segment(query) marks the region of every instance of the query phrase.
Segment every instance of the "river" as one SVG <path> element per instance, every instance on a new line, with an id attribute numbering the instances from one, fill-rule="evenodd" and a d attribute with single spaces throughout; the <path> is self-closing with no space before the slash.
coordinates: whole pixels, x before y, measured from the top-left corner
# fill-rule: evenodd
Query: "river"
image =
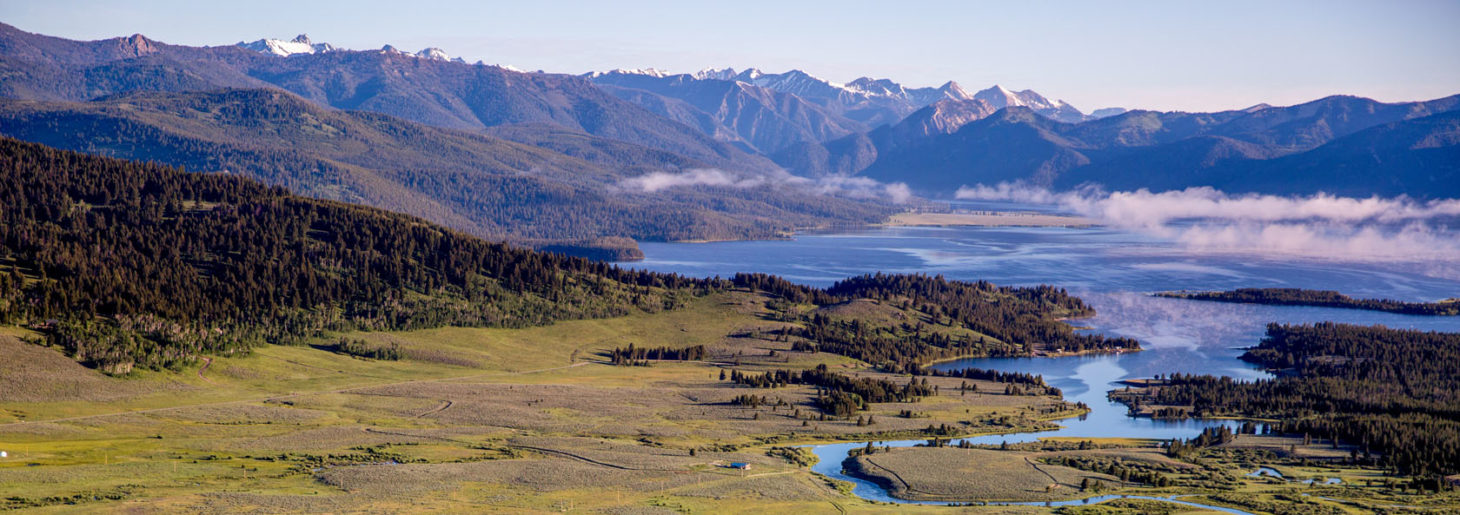
<path id="1" fill-rule="evenodd" d="M 643 243 L 646 260 L 625 266 L 703 277 L 748 272 L 775 274 L 800 283 L 824 287 L 849 276 L 876 272 L 941 274 L 951 279 L 984 280 L 1011 286 L 1050 284 L 1065 287 L 1098 310 L 1095 317 L 1073 323 L 1099 333 L 1137 338 L 1145 350 L 1137 353 L 1049 358 L 997 358 L 967 359 L 936 365 L 944 369 L 972 367 L 1039 374 L 1064 392 L 1067 400 L 1084 402 L 1093 408 L 1087 417 L 1064 420 L 1058 431 L 971 437 L 973 443 L 1025 442 L 1048 436 L 1158 438 L 1190 438 L 1217 421 L 1168 422 L 1127 416 L 1124 407 L 1107 401 L 1105 393 L 1122 380 L 1175 372 L 1216 374 L 1244 378 L 1264 377 L 1265 373 L 1237 359 L 1243 348 L 1256 344 L 1268 322 L 1295 323 L 1326 321 L 1460 332 L 1460 317 L 1424 317 L 1341 309 L 1231 304 L 1151 297 L 1150 292 L 1170 290 L 1224 290 L 1242 287 L 1290 287 L 1339 290 L 1350 295 L 1426 302 L 1460 295 L 1460 282 L 1418 265 L 1404 266 L 1276 257 L 1192 253 L 1161 239 L 1107 228 L 1062 228 L 896 227 L 802 235 L 790 240 L 687 244 Z M 902 503 L 877 485 L 841 474 L 841 464 L 848 451 L 864 442 L 815 446 L 820 461 L 813 470 L 854 484 L 855 494 L 870 500 Z M 882 445 L 914 445 L 926 440 L 878 443 Z M 1068 501 L 1077 504 L 1110 500 L 1102 498 Z"/>

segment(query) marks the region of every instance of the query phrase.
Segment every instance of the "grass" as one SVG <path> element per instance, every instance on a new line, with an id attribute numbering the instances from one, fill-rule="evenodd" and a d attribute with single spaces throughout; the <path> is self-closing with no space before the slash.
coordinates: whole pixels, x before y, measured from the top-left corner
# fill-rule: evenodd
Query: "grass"
<path id="1" fill-rule="evenodd" d="M 569 507 L 626 512 L 674 507 L 692 511 L 794 512 L 888 510 L 849 497 L 803 468 L 767 453 L 771 443 L 851 438 L 869 432 L 918 430 L 930 424 L 957 424 L 977 431 L 988 417 L 1019 419 L 1058 402 L 1048 398 L 976 394 L 929 398 L 913 407 L 931 418 L 901 419 L 894 415 L 906 404 L 873 405 L 878 424 L 861 428 L 852 420 L 811 420 L 814 391 L 803 387 L 755 391 L 791 402 L 791 408 L 740 408 L 727 402 L 747 390 L 718 379 L 728 367 L 748 371 L 828 365 L 857 375 L 881 375 L 860 362 L 830 354 L 789 352 L 790 343 L 736 336 L 780 327 L 764 317 L 764 298 L 740 292 L 698 299 L 684 310 L 522 329 L 447 328 L 418 331 L 326 335 L 319 344 L 342 336 L 401 347 L 404 357 L 397 362 L 360 359 L 309 346 L 258 348 L 247 355 L 215 357 L 178 372 L 139 371 L 117 379 L 81 366 L 54 349 L 21 342 L 29 331 L 0 327 L 0 354 L 20 357 L 0 363 L 0 447 L 11 455 L 0 462 L 0 496 L 16 507 L 54 504 L 52 511 L 92 511 L 101 505 L 154 511 L 262 511 L 444 510 L 560 511 Z M 637 346 L 706 346 L 713 358 L 707 362 L 660 362 L 644 368 L 603 365 L 603 352 L 632 343 Z M 755 463 L 752 473 L 743 474 L 714 465 L 734 461 Z M 958 381 L 935 379 L 950 393 Z M 1003 391 L 989 382 L 981 390 Z"/>
<path id="2" fill-rule="evenodd" d="M 747 390 L 719 380 L 720 371 L 830 366 L 844 373 L 905 381 L 839 355 L 791 352 L 789 343 L 742 336 L 781 324 L 764 318 L 764 299 L 743 292 L 699 298 L 684 310 L 516 330 L 457 328 L 326 336 L 318 344 L 343 336 L 402 347 L 404 358 L 396 362 L 359 359 L 311 347 L 263 347 L 243 356 L 216 357 L 179 372 L 139 372 L 117 379 L 80 366 L 56 350 L 22 342 L 28 330 L 0 326 L 0 420 L 0 497 L 3 507 L 41 507 L 51 512 L 138 511 L 444 511 L 662 513 L 666 510 L 705 513 L 948 513 L 959 509 L 870 503 L 856 498 L 808 470 L 769 452 L 774 445 L 863 439 L 870 433 L 915 435 L 926 426 L 947 424 L 966 434 L 996 432 L 1048 423 L 1064 404 L 1048 397 L 1002 395 L 1002 385 L 977 381 L 979 393 L 958 392 L 962 379 L 930 378 L 943 394 L 914 403 L 873 404 L 876 425 L 858 426 L 854 420 L 812 420 L 814 391 L 800 386 L 752 391 L 789 402 L 790 407 L 749 409 L 727 403 Z M 965 449 L 930 449 L 966 459 L 942 458 L 959 479 L 940 486 L 951 496 L 978 488 L 1044 489 L 1036 476 L 983 474 Z M 602 352 L 631 343 L 640 346 L 706 346 L 712 358 L 704 362 L 657 362 L 644 368 L 604 365 Z M 1245 479 L 1241 490 L 1264 498 L 1299 488 L 1292 485 Z M 1289 466 L 1284 473 L 1360 478 L 1370 472 Z M 970 507 L 978 513 L 1047 513 L 1040 507 Z M 1150 456 L 1152 450 L 1101 449 L 1083 452 Z M 746 474 L 716 466 L 733 460 L 755 464 Z M 1060 471 L 1060 483 L 1078 485 L 1080 472 Z M 1247 462 L 1216 463 L 1239 477 Z M 1141 441 L 1110 439 L 1101 444 L 1144 445 Z M 1411 497 L 1387 496 L 1381 502 L 1416 502 Z M 928 418 L 900 418 L 907 408 Z M 1010 472 L 1029 466 L 1007 462 Z M 1059 498 L 1074 497 L 1066 485 Z"/>
<path id="3" fill-rule="evenodd" d="M 1035 463 L 1032 453 L 975 449 L 912 447 L 894 449 L 857 457 L 855 471 L 891 488 L 895 496 L 910 499 L 960 501 L 974 500 L 995 501 L 1039 501 L 1069 499 L 1091 494 L 1081 493 L 1080 486 L 1083 480 L 1100 481 L 1112 486 L 1120 484 L 1119 478 L 1061 466 Z"/>

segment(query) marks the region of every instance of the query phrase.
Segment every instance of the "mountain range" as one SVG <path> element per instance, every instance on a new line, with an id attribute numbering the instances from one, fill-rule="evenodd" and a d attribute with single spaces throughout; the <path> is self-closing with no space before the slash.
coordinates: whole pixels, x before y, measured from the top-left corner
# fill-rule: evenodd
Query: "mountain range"
<path id="1" fill-rule="evenodd" d="M 667 152 L 549 127 L 515 126 L 488 133 L 427 126 L 376 113 L 326 109 L 283 91 L 267 89 L 231 89 L 185 93 L 135 92 L 84 102 L 0 100 L 0 134 L 70 150 L 180 166 L 190 170 L 236 173 L 256 178 L 311 196 L 366 204 L 423 217 L 473 234 L 528 243 L 552 240 L 589 240 L 603 236 L 623 236 L 644 240 L 773 238 L 795 228 L 880 219 L 886 209 L 860 202 L 771 187 L 749 188 L 676 189 L 652 195 L 644 191 L 606 187 L 666 167 L 696 168 L 704 165 Z M 501 136 L 525 140 L 538 137 L 549 141 L 540 147 L 515 142 Z"/>
<path id="2" fill-rule="evenodd" d="M 995 86 L 971 93 L 953 81 L 937 87 L 910 87 L 891 80 L 866 77 L 839 84 L 796 69 L 782 73 L 724 68 L 677 75 L 646 68 L 566 75 L 468 63 L 434 47 L 412 53 L 395 49 L 347 50 L 301 36 L 210 47 L 170 45 L 139 35 L 94 41 L 76 41 L 29 33 L 0 23 L 0 134 L 68 149 L 254 177 L 316 197 L 369 204 L 415 215 L 478 235 L 541 245 L 614 237 L 668 241 L 774 237 L 802 228 L 875 222 L 901 208 L 875 187 L 849 191 L 833 185 L 904 183 L 923 196 L 950 196 L 959 186 L 1016 181 L 1059 189 L 1097 183 L 1111 189 L 1217 187 L 1230 192 L 1405 194 L 1417 197 L 1458 196 L 1456 98 L 1391 104 L 1337 95 L 1296 106 L 1258 106 L 1209 114 L 1104 108 L 1087 114 L 1063 101 Z"/>
<path id="3" fill-rule="evenodd" d="M 286 57 L 236 46 L 194 47 L 163 44 L 139 35 L 95 41 L 75 41 L 27 33 L 7 25 L 0 27 L 0 67 L 8 73 L 0 88 L 0 96 L 18 99 L 80 101 L 135 91 L 193 91 L 228 88 L 280 88 L 323 106 L 351 110 L 372 111 L 438 127 L 471 130 L 518 123 L 548 123 L 589 134 L 669 151 L 714 166 L 757 171 L 774 170 L 771 161 L 709 138 L 694 129 L 663 118 L 609 94 L 582 78 L 565 75 L 514 72 L 505 68 L 426 58 L 388 48 L 374 51 L 339 50 L 293 54 Z"/>
<path id="4" fill-rule="evenodd" d="M 934 105 L 910 116 L 901 124 L 794 151 L 819 158 L 797 167 L 807 173 L 856 174 L 880 180 L 896 179 L 926 192 L 950 192 L 963 185 L 1017 181 L 1060 189 L 1095 183 L 1114 190 L 1165 190 L 1207 185 L 1231 192 L 1310 194 L 1318 191 L 1357 196 L 1405 194 L 1418 197 L 1459 197 L 1460 133 L 1451 122 L 1460 103 L 1460 95 L 1430 101 L 1387 104 L 1359 97 L 1334 96 L 1299 105 L 1206 113 L 1136 111 L 1076 124 L 1059 123 L 1020 106 L 987 114 L 973 106 Z M 950 131 L 947 124 L 914 124 L 941 116 L 970 121 Z"/>
<path id="5" fill-rule="evenodd" d="M 642 175 L 714 169 L 748 177 L 784 177 L 775 163 L 626 102 L 579 77 L 514 71 L 386 51 L 347 51 L 308 42 L 322 51 L 281 56 L 237 46 L 193 47 L 167 45 L 139 36 L 87 42 L 41 36 L 0 25 L 0 67 L 7 75 L 0 83 L 0 133 L 62 148 L 182 166 L 190 170 L 240 173 L 322 198 L 364 203 L 417 215 L 482 236 L 524 242 L 575 241 L 613 235 L 652 240 L 772 238 L 798 228 L 876 222 L 892 210 L 879 202 L 826 195 L 804 188 L 780 187 L 777 180 L 752 181 L 760 187 L 706 185 L 651 193 L 621 186 L 625 180 Z"/>
<path id="6" fill-rule="evenodd" d="M 700 129 L 718 140 L 738 143 L 750 150 L 774 156 L 778 151 L 800 143 L 818 143 L 896 123 L 921 108 L 940 101 L 980 101 L 995 110 L 1015 106 L 1027 107 L 1049 118 L 1073 123 L 1095 118 L 1062 101 L 1051 101 L 1031 90 L 1012 92 L 998 85 L 970 94 L 952 80 L 937 88 L 909 88 L 888 79 L 860 78 L 846 84 L 834 83 L 797 70 L 771 75 L 752 68 L 739 72 L 729 68 L 703 70 L 694 74 L 669 74 L 653 69 L 617 70 L 583 75 L 616 95 L 663 116 Z M 1104 110 L 1107 115 L 1120 111 Z"/>

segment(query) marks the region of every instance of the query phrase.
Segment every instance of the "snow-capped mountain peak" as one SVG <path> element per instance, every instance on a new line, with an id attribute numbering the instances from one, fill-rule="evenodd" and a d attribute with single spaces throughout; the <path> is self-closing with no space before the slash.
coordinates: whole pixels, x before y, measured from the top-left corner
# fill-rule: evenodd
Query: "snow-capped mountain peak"
<path id="1" fill-rule="evenodd" d="M 869 95 L 876 96 L 903 97 L 907 97 L 907 91 L 902 85 L 887 79 L 873 79 L 869 77 L 861 77 L 845 85 L 846 88 Z"/>
<path id="2" fill-rule="evenodd" d="M 803 71 L 794 69 L 781 74 L 765 74 L 753 68 L 744 71 L 736 76 L 737 80 L 773 90 L 796 95 L 809 99 L 820 100 L 840 97 L 846 94 L 857 94 L 843 85 L 813 76 Z"/>
<path id="3" fill-rule="evenodd" d="M 611 70 L 608 72 L 589 72 L 588 77 L 597 77 L 610 74 L 627 75 L 640 75 L 658 78 L 662 78 L 671 75 L 664 71 L 650 67 L 648 68 L 634 68 L 626 69 L 620 68 Z"/>
<path id="4" fill-rule="evenodd" d="M 744 82 L 752 83 L 756 80 L 766 75 L 757 68 L 748 68 L 735 75 L 734 80 L 738 80 Z"/>
<path id="5" fill-rule="evenodd" d="M 334 51 L 338 49 L 328 43 L 313 43 L 306 34 L 301 34 L 288 41 L 277 39 L 262 39 L 251 42 L 240 42 L 236 45 L 251 50 L 285 57 L 297 54 L 310 54 Z"/>
<path id="6" fill-rule="evenodd" d="M 949 81 L 937 89 L 949 98 L 960 99 L 972 99 L 973 97 L 964 90 L 963 90 L 959 84 L 953 81 Z"/>
<path id="7" fill-rule="evenodd" d="M 693 78 L 701 80 L 735 80 L 737 73 L 733 68 L 728 67 L 723 69 L 706 68 L 693 74 Z"/>
<path id="8" fill-rule="evenodd" d="M 648 68 L 622 69 L 615 69 L 614 72 L 625 74 L 643 75 L 659 78 L 665 77 L 666 72 L 650 67 Z"/>
<path id="9" fill-rule="evenodd" d="M 414 54 L 417 57 L 435 60 L 450 61 L 450 56 L 443 50 L 436 47 L 428 47 Z"/>
<path id="10" fill-rule="evenodd" d="M 447 61 L 465 64 L 465 60 L 459 57 L 453 58 L 448 55 L 444 50 L 436 47 L 429 47 L 414 53 L 403 51 L 392 45 L 386 44 L 381 48 L 380 52 L 386 54 L 392 54 L 430 60 Z"/>
<path id="11" fill-rule="evenodd" d="M 998 109 L 1014 106 L 1023 106 L 1024 104 L 1020 98 L 1014 93 L 999 85 L 995 85 L 974 94 L 974 99 L 983 100 Z"/>

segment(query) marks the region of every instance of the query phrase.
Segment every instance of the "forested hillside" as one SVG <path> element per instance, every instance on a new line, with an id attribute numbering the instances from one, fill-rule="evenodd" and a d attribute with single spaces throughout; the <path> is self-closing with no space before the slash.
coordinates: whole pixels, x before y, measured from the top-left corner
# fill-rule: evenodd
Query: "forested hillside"
<path id="1" fill-rule="evenodd" d="M 629 271 L 581 259 L 511 248 L 374 208 L 304 198 L 236 176 L 186 173 L 166 167 L 88 156 L 5 139 L 0 142 L 0 242 L 0 322 L 48 325 L 50 340 L 83 362 L 112 371 L 176 365 L 199 353 L 233 353 L 265 342 L 288 343 L 321 331 L 347 328 L 398 329 L 452 325 L 526 326 L 573 318 L 616 316 L 636 310 L 658 310 L 677 305 L 679 297 L 711 283 L 655 273 Z"/>
<path id="2" fill-rule="evenodd" d="M 892 208 L 772 185 L 748 189 L 721 187 L 677 188 L 652 194 L 616 187 L 623 180 L 651 173 L 709 166 L 666 152 L 544 125 L 504 127 L 493 136 L 426 126 L 375 113 L 329 110 L 279 90 L 253 89 L 182 93 L 137 93 L 78 103 L 0 100 L 0 134 L 69 150 L 179 166 L 191 171 L 240 173 L 309 196 L 364 204 L 418 216 L 483 237 L 535 244 L 545 240 L 578 241 L 608 236 L 650 240 L 774 238 L 797 228 L 877 222 Z"/>
<path id="3" fill-rule="evenodd" d="M 963 283 L 938 277 L 882 275 L 853 278 L 825 289 L 797 285 L 773 276 L 746 273 L 730 279 L 691 279 L 669 274 L 628 271 L 610 265 L 491 243 L 411 217 L 361 206 L 305 198 L 236 175 L 189 173 L 167 167 L 85 155 L 7 139 L 0 143 L 0 236 L 0 324 L 26 324 L 43 330 L 49 341 L 83 362 L 117 374 L 135 367 L 160 368 L 181 365 L 201 354 L 238 352 L 263 343 L 295 343 L 327 331 L 405 329 L 452 325 L 513 327 L 675 308 L 688 296 L 732 287 L 764 292 L 777 317 L 805 325 L 799 336 L 809 345 L 897 370 L 916 370 L 922 361 L 955 355 L 1030 354 L 1041 344 L 1081 350 L 1136 347 L 1133 341 L 1076 335 L 1056 317 L 1092 314 L 1081 301 L 1054 287 L 1002 288 L 985 282 Z M 857 300 L 888 304 L 909 321 L 859 324 L 846 331 L 819 311 Z"/>

